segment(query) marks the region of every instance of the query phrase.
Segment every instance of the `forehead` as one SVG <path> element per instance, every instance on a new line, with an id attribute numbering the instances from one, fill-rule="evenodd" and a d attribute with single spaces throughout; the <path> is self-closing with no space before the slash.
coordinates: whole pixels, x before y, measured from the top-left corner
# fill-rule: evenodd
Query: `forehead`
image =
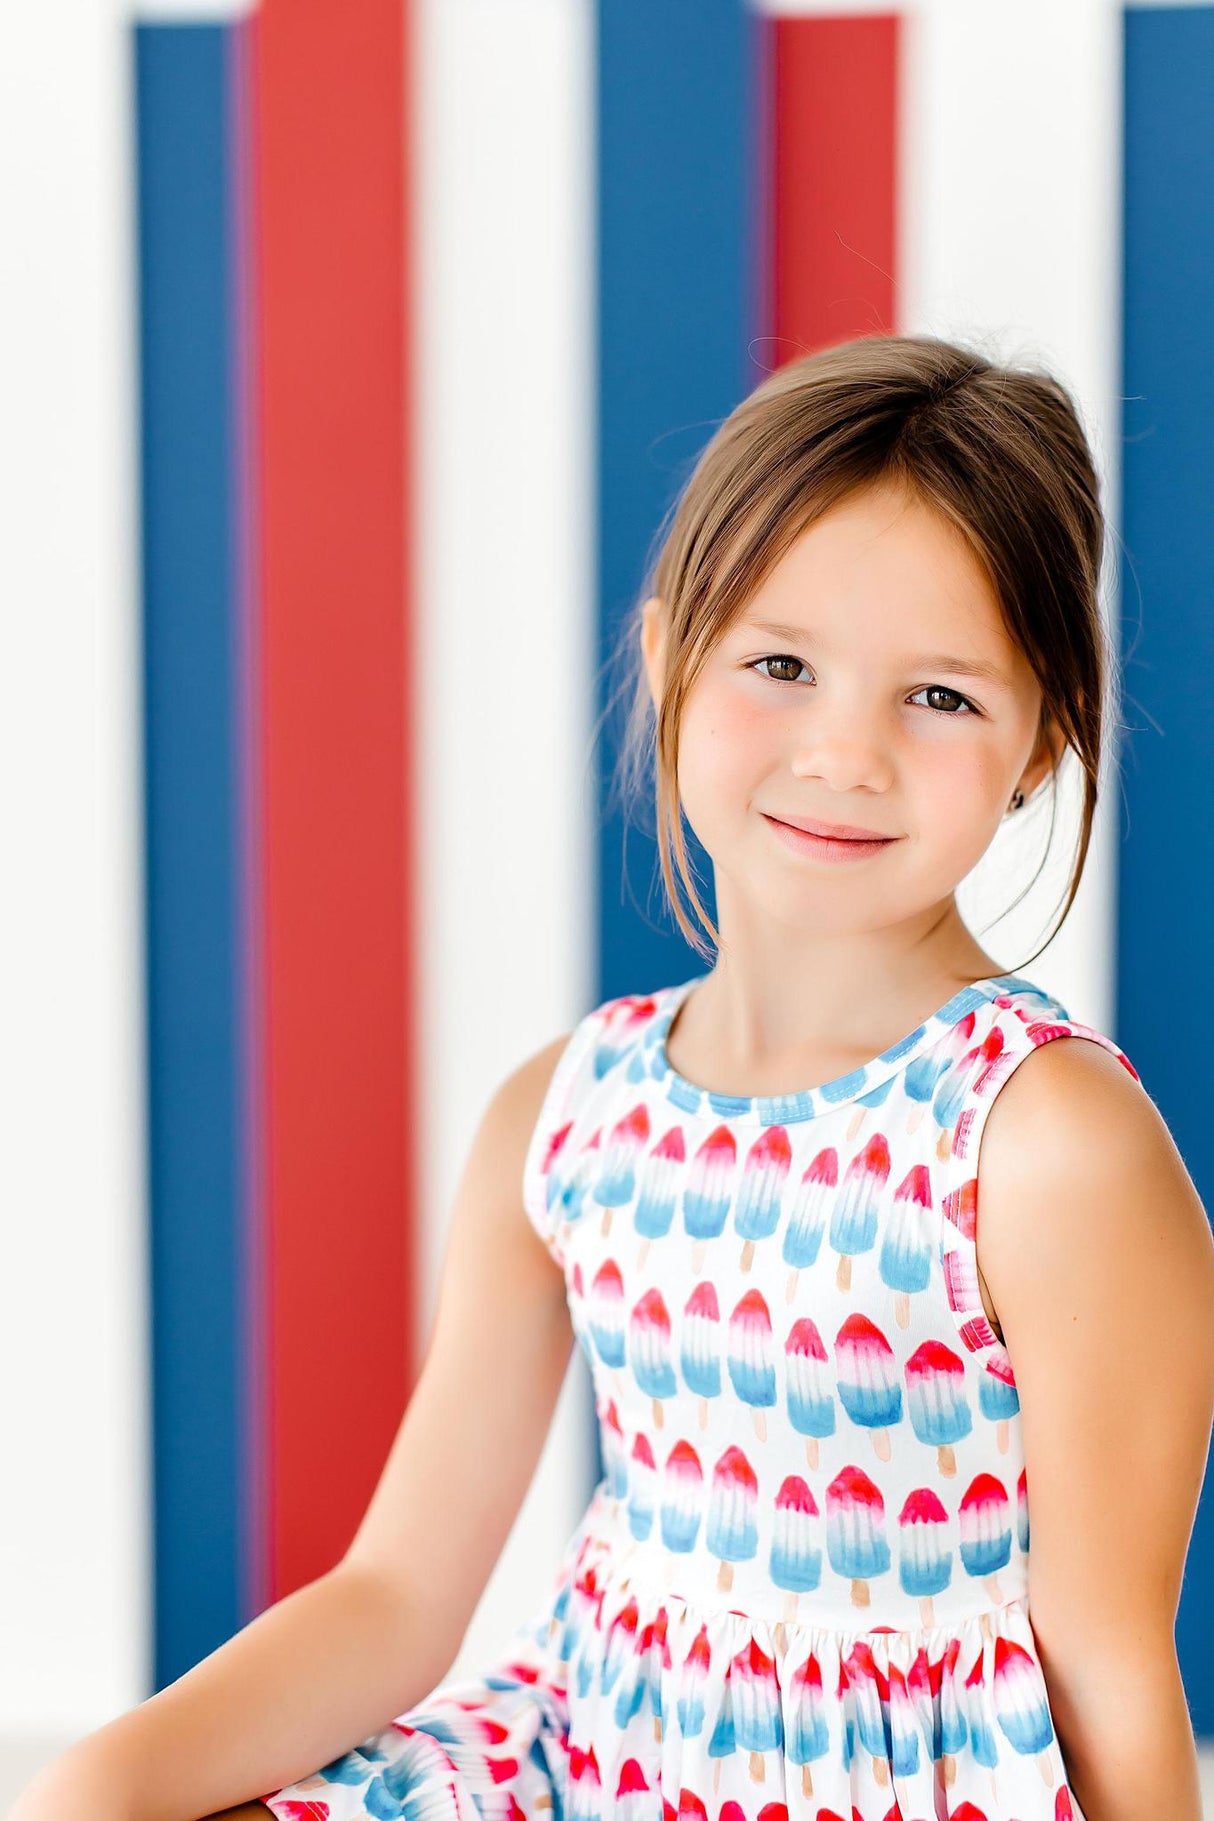
<path id="1" fill-rule="evenodd" d="M 1025 661 L 1007 632 L 997 593 L 983 565 L 963 531 L 940 512 L 902 487 L 882 484 L 849 496 L 800 533 L 752 592 L 733 623 L 741 630 L 764 629 L 816 640 L 823 650 L 870 645 L 882 654 L 956 654 L 1009 671 Z"/>

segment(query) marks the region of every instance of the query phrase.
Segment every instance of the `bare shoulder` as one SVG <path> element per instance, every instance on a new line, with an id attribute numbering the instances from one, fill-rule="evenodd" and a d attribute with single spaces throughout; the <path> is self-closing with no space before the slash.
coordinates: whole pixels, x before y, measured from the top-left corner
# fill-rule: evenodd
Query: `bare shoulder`
<path id="1" fill-rule="evenodd" d="M 1056 1288 L 1081 1276 L 1142 1283 L 1144 1271 L 1155 1273 L 1158 1288 L 1209 1314 L 1214 1308 L 1214 1245 L 1206 1212 L 1168 1126 L 1151 1097 L 1114 1054 L 1087 1038 L 1054 1038 L 1021 1059 L 990 1107 L 978 1161 L 978 1244 L 982 1273 L 994 1297 L 1004 1328 L 1020 1324 L 1020 1304 L 1031 1295 L 1040 1308 L 1051 1306 L 1045 1279 Z"/>
<path id="2" fill-rule="evenodd" d="M 979 1184 L 989 1218 L 989 1203 L 1059 1173 L 1092 1170 L 1108 1173 L 1118 1164 L 1185 1169 L 1169 1129 L 1152 1098 L 1115 1055 L 1093 1040 L 1073 1035 L 1044 1042 L 1021 1059 L 990 1105 L 979 1157 Z"/>
<path id="3" fill-rule="evenodd" d="M 1128 1638 L 1170 1644 L 1185 1556 L 1206 1460 L 1214 1402 L 1214 1241 L 1205 1211 L 1166 1121 L 1144 1087 L 1100 1042 L 1072 1033 L 1051 1038 L 1020 1057 L 992 1100 L 978 1156 L 976 1239 L 982 1270 L 999 1316 L 1019 1398 L 1026 1477 L 1032 1504 L 1031 1582 L 1034 1630 L 1058 1687 L 1080 1692 L 1107 1688 L 1107 1664 Z"/>
<path id="4" fill-rule="evenodd" d="M 501 1079 L 486 1103 L 473 1142 L 453 1219 L 473 1224 L 492 1219 L 496 1224 L 503 1188 L 514 1202 L 518 1202 L 519 1226 L 531 1231 L 521 1207 L 523 1175 L 528 1149 L 558 1062 L 574 1033 L 570 1031 L 557 1036 L 526 1057 Z"/>
<path id="5" fill-rule="evenodd" d="M 557 1063 L 575 1034 L 570 1030 L 554 1038 L 529 1055 L 504 1078 L 495 1097 L 505 1118 L 525 1126 L 524 1147 L 538 1118 Z"/>

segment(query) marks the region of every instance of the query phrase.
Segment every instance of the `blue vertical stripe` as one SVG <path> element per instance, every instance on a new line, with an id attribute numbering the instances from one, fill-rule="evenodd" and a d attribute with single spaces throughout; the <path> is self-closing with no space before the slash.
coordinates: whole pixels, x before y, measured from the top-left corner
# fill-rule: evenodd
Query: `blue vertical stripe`
<path id="1" fill-rule="evenodd" d="M 651 807 L 625 822 L 612 782 L 629 700 L 611 702 L 621 677 L 612 660 L 668 507 L 713 431 L 771 364 L 761 347 L 752 361 L 748 338 L 764 325 L 766 309 L 766 222 L 759 208 L 763 24 L 742 0 L 602 0 L 597 13 L 597 435 L 598 614 L 596 719 L 603 717 L 599 748 L 598 998 L 681 980 L 701 965 L 663 905 Z M 710 864 L 690 830 L 688 848 L 702 900 L 715 917 Z M 597 1477 L 603 1472 L 597 1425 L 593 1425 Z"/>
<path id="2" fill-rule="evenodd" d="M 268 1320 L 268 1225 L 265 1194 L 264 1113 L 259 1113 L 256 1089 L 264 1074 L 259 1061 L 264 1052 L 263 1007 L 258 985 L 264 980 L 262 846 L 263 820 L 259 705 L 262 687 L 259 634 L 261 548 L 258 479 L 261 442 L 258 397 L 260 337 L 256 247 L 256 122 L 254 98 L 255 14 L 233 22 L 226 38 L 231 127 L 228 143 L 232 228 L 233 411 L 232 462 L 236 700 L 236 812 L 240 849 L 242 926 L 236 951 L 238 974 L 237 1001 L 243 1012 L 238 1067 L 245 1085 L 235 1104 L 243 1111 L 240 1197 L 244 1205 L 241 1324 L 248 1343 L 235 1367 L 244 1385 L 240 1407 L 246 1494 L 243 1503 L 243 1613 L 249 1618 L 271 1601 Z"/>
<path id="3" fill-rule="evenodd" d="M 761 248 L 766 236 L 754 173 L 760 150 L 756 103 L 762 23 L 741 0 L 612 0 L 599 6 L 597 22 L 598 196 L 598 641 L 600 714 L 619 675 L 608 666 L 667 508 L 713 430 L 763 374 L 747 346 L 767 303 Z M 600 748 L 599 939 L 598 975 L 602 998 L 682 979 L 700 965 L 662 905 L 651 815 L 625 832 L 618 802 L 609 792 L 625 713 L 620 708 L 605 726 Z M 707 857 L 689 835 L 703 900 L 715 915 Z"/>
<path id="4" fill-rule="evenodd" d="M 227 27 L 177 24 L 134 27 L 137 167 L 146 822 L 147 1024 L 150 1156 L 155 1687 L 170 1682 L 244 1623 L 241 1555 L 247 1455 L 241 1406 L 244 1132 L 241 830 L 237 806 L 239 713 L 233 477 L 232 217 Z"/>
<path id="5" fill-rule="evenodd" d="M 1214 319 L 1214 148 L 1209 99 L 1214 82 L 1214 7 L 1129 9 L 1125 15 L 1123 535 L 1127 551 L 1121 587 L 1121 635 L 1126 697 L 1120 844 L 1117 1035 L 1160 1108 L 1207 1208 L 1214 1206 L 1214 1131 L 1208 1115 L 1210 1076 L 1206 1027 L 1214 1006 L 1203 983 L 1214 892 L 1214 853 L 1205 832 L 1205 787 L 1214 771 L 1214 720 L 1210 712 L 1210 680 L 1214 673 L 1214 593 L 1210 577 L 1209 503 L 1214 496 L 1214 371 L 1210 359 L 1210 326 Z M 1182 1669 L 1196 1731 L 1214 1734 L 1214 1669 L 1208 1653 L 1208 1615 L 1214 1608 L 1214 1490 L 1208 1483 L 1190 1549 L 1177 1632 Z"/>

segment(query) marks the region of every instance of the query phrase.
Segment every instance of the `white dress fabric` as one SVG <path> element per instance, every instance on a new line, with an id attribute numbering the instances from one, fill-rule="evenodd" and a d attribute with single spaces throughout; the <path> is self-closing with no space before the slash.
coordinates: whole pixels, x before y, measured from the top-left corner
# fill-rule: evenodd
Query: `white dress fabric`
<path id="1" fill-rule="evenodd" d="M 579 1022 L 556 1068 L 527 1154 L 526 1212 L 564 1273 L 572 1326 L 591 1368 L 605 1471 L 557 1566 L 548 1598 L 483 1676 L 447 1683 L 355 1750 L 263 1801 L 283 1821 L 427 1821 L 458 1817 L 731 1821 L 1083 1821 L 1061 1758 L 1027 1607 L 1030 1515 L 1013 1363 L 984 1315 L 976 1273 L 976 1163 L 985 1120 L 999 1087 L 1038 1044 L 1073 1035 L 1100 1043 L 1138 1077 L 1122 1050 L 1024 977 L 1003 974 L 963 989 L 907 1037 L 858 1070 L 787 1098 L 709 1094 L 671 1068 L 663 1039 L 698 975 L 671 988 L 607 1000 Z"/>

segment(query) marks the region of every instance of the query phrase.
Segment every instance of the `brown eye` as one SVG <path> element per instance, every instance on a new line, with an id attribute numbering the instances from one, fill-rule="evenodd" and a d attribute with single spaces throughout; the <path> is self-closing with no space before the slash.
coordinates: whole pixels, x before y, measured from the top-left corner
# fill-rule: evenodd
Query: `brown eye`
<path id="1" fill-rule="evenodd" d="M 929 685 L 916 693 L 950 698 L 952 702 L 960 704 L 966 713 L 973 714 L 978 713 L 971 703 L 957 692 L 950 689 L 945 686 Z M 953 709 L 935 707 L 934 712 L 946 714 L 951 714 L 955 719 L 957 711 Z"/>
<path id="2" fill-rule="evenodd" d="M 751 665 L 752 669 L 764 664 L 789 667 L 794 670 L 805 668 L 802 662 L 788 654 L 777 654 L 761 658 Z M 796 677 L 780 676 L 773 676 L 769 674 L 767 680 L 779 682 L 794 682 Z"/>

